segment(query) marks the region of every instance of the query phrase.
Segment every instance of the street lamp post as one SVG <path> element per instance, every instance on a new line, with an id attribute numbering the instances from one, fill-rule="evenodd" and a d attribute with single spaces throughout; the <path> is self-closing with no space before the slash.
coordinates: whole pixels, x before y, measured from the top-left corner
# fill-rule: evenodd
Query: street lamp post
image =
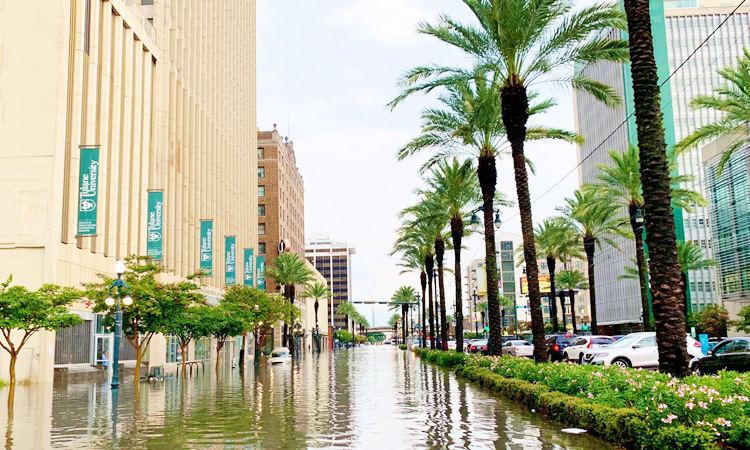
<path id="1" fill-rule="evenodd" d="M 126 295 L 122 300 L 122 303 L 125 307 L 131 305 L 133 300 L 129 292 L 129 286 L 122 280 L 122 276 L 125 271 L 125 265 L 122 261 L 118 261 L 115 265 L 115 271 L 117 274 L 117 279 L 112 284 L 109 289 L 109 295 L 105 300 L 105 304 L 110 307 L 116 304 L 115 315 L 116 313 L 114 340 L 114 345 L 112 363 L 113 373 L 112 371 L 111 389 L 119 389 L 119 350 L 122 331 L 122 322 L 121 299 L 123 289 Z M 112 295 L 113 289 L 117 292 L 116 302 Z"/>
<path id="2" fill-rule="evenodd" d="M 473 312 L 474 312 L 472 319 L 474 321 L 475 325 L 475 338 L 478 337 L 478 330 L 477 311 L 477 301 L 478 297 L 476 289 L 474 289 L 473 296 L 474 304 L 474 308 Z"/>

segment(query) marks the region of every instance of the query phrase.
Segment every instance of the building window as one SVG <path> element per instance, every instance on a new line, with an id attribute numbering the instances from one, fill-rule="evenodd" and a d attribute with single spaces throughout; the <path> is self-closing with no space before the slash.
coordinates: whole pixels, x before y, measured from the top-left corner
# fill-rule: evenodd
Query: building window
<path id="1" fill-rule="evenodd" d="M 262 148 L 258 148 L 257 153 L 257 157 L 259 160 L 264 159 L 264 148 L 260 147 Z"/>
<path id="2" fill-rule="evenodd" d="M 265 216 L 266 214 L 266 209 L 264 204 L 259 204 L 258 207 L 258 215 L 261 216 Z"/>
<path id="3" fill-rule="evenodd" d="M 261 255 L 265 255 L 266 253 L 266 243 L 259 243 L 259 254 Z"/>
<path id="4" fill-rule="evenodd" d="M 265 197 L 265 186 L 258 186 L 258 197 Z"/>
<path id="5" fill-rule="evenodd" d="M 173 336 L 167 336 L 166 363 L 172 363 L 181 362 L 182 360 L 181 355 L 179 355 L 179 348 L 178 339 Z"/>
<path id="6" fill-rule="evenodd" d="M 260 223 L 258 226 L 258 234 L 261 235 L 265 235 L 266 233 L 266 224 L 264 223 Z"/>
<path id="7" fill-rule="evenodd" d="M 258 178 L 265 178 L 265 168 L 263 167 L 258 167 Z"/>

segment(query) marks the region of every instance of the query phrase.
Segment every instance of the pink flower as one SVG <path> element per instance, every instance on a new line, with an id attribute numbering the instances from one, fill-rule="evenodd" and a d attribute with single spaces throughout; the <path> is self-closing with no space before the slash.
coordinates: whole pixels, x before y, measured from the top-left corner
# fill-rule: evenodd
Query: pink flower
<path id="1" fill-rule="evenodd" d="M 658 410 L 660 411 L 664 411 L 663 410 L 668 408 L 669 407 L 665 404 L 661 403 L 658 406 Z"/>
<path id="2" fill-rule="evenodd" d="M 665 423 L 670 424 L 672 423 L 674 419 L 678 418 L 679 417 L 673 414 L 670 414 L 666 417 L 661 419 L 662 422 Z"/>
<path id="3" fill-rule="evenodd" d="M 589 392 L 588 394 L 588 398 L 591 399 L 595 398 L 594 397 L 594 395 L 593 394 Z"/>
<path id="4" fill-rule="evenodd" d="M 708 404 L 702 401 L 699 401 L 698 404 L 698 406 L 704 409 L 707 409 Z"/>
<path id="5" fill-rule="evenodd" d="M 695 407 L 695 404 L 693 402 L 689 402 L 685 404 L 685 407 L 691 410 Z"/>

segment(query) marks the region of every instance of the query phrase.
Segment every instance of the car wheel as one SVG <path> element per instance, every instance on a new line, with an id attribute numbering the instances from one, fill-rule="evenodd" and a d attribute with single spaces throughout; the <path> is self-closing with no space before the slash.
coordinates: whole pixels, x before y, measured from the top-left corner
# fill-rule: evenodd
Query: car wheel
<path id="1" fill-rule="evenodd" d="M 570 360 L 569 356 L 566 351 L 563 355 L 563 359 L 565 362 L 569 362 Z"/>
<path id="2" fill-rule="evenodd" d="M 578 359 L 578 364 L 583 364 L 583 353 L 580 353 Z"/>
<path id="3" fill-rule="evenodd" d="M 631 367 L 631 365 L 629 361 L 623 358 L 618 358 L 614 360 L 613 360 L 611 364 L 619 367 L 626 368 Z"/>
<path id="4" fill-rule="evenodd" d="M 693 369 L 693 374 L 697 376 L 701 376 L 703 375 L 699 365 Z"/>

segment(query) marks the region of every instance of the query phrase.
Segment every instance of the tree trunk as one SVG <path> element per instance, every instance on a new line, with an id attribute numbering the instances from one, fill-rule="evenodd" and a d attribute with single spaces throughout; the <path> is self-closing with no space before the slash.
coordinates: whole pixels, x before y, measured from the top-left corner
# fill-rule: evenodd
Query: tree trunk
<path id="1" fill-rule="evenodd" d="M 645 259 L 645 255 L 643 245 L 643 231 L 642 224 L 638 224 L 635 219 L 638 207 L 637 205 L 630 205 L 628 208 L 631 227 L 634 234 L 636 255 L 636 260 L 639 278 L 640 295 L 641 299 L 643 331 L 652 331 L 649 301 L 648 296 L 648 272 Z"/>
<path id="2" fill-rule="evenodd" d="M 420 331 L 420 344 L 422 348 L 426 348 L 427 327 L 426 324 L 426 307 L 427 297 L 426 293 L 427 285 L 427 279 L 426 272 L 423 270 L 420 274 L 420 281 L 422 292 L 422 309 Z"/>
<path id="3" fill-rule="evenodd" d="M 629 40 L 635 111 L 640 155 L 640 168 L 645 209 L 645 218 L 648 225 L 646 240 L 651 254 L 650 267 L 653 315 L 655 320 L 659 359 L 660 371 L 681 377 L 689 374 L 685 332 L 685 320 L 681 305 L 685 287 L 682 282 L 681 269 L 677 256 L 675 224 L 671 206 L 671 182 L 666 153 L 666 145 L 660 101 L 659 82 L 654 53 L 649 4 L 649 0 L 624 0 L 628 22 Z"/>
<path id="4" fill-rule="evenodd" d="M 221 350 L 222 350 L 225 343 L 225 340 L 217 340 L 217 350 L 216 367 L 216 371 L 218 372 L 220 368 L 221 354 Z"/>
<path id="5" fill-rule="evenodd" d="M 11 386 L 15 386 L 16 382 L 16 374 L 15 370 L 18 353 L 18 352 L 15 351 L 10 353 L 9 374 L 9 378 L 10 384 Z"/>
<path id="6" fill-rule="evenodd" d="M 454 249 L 454 269 L 455 291 L 456 295 L 455 306 L 456 328 L 455 332 L 456 336 L 456 351 L 460 353 L 463 352 L 463 310 L 462 299 L 461 270 L 461 257 L 460 257 L 463 233 L 463 218 L 455 215 L 451 219 L 451 232 Z"/>
<path id="7" fill-rule="evenodd" d="M 440 336 L 443 351 L 447 351 L 448 331 L 448 327 L 446 310 L 445 293 L 444 278 L 443 263 L 445 248 L 445 242 L 442 238 L 435 241 L 437 266 L 438 270 L 438 282 L 440 303 Z M 460 279 L 460 272 L 458 276 Z"/>
<path id="8" fill-rule="evenodd" d="M 493 211 L 497 177 L 495 154 L 484 154 L 479 157 L 478 170 L 478 176 L 483 198 L 483 213 L 485 237 L 485 260 L 487 284 L 487 297 L 490 332 L 488 342 L 488 351 L 490 355 L 501 354 L 502 338 L 500 334 L 501 318 L 499 307 L 499 299 L 495 236 Z"/>
<path id="9" fill-rule="evenodd" d="M 570 289 L 569 294 L 570 298 L 571 312 L 571 322 L 572 326 L 573 334 L 577 334 L 577 330 L 575 318 L 576 313 L 575 312 L 575 291 L 572 289 Z"/>
<path id="10" fill-rule="evenodd" d="M 403 303 L 402 308 L 402 319 L 403 323 L 402 328 L 402 336 L 403 344 L 407 343 L 406 342 L 407 316 L 407 305 Z"/>
<path id="11" fill-rule="evenodd" d="M 524 152 L 524 143 L 526 136 L 526 126 L 529 106 L 526 89 L 518 79 L 507 80 L 501 92 L 502 116 L 508 139 L 511 145 L 515 179 L 522 230 L 524 254 L 527 272 L 529 305 L 531 312 L 532 330 L 535 361 L 540 362 L 547 361 L 544 326 L 539 287 L 537 258 L 534 235 L 531 205 Z"/>
<path id="12" fill-rule="evenodd" d="M 558 294 L 558 295 L 560 302 L 561 309 L 562 323 L 562 332 L 567 333 L 566 311 L 565 308 L 565 294 L 563 290 L 561 290 Z"/>
<path id="13" fill-rule="evenodd" d="M 584 238 L 584 248 L 587 258 L 590 301 L 590 330 L 593 335 L 597 334 L 596 294 L 595 283 L 595 269 L 594 260 L 596 241 L 592 238 Z"/>
<path id="14" fill-rule="evenodd" d="M 559 331 L 558 320 L 558 315 L 556 303 L 557 302 L 555 286 L 555 280 L 556 262 L 555 258 L 547 256 L 546 260 L 548 267 L 548 271 L 550 278 L 550 294 L 548 298 L 550 307 L 550 313 L 552 321 L 553 328 L 553 332 L 556 333 Z"/>
<path id="15" fill-rule="evenodd" d="M 187 352 L 187 348 L 189 344 L 189 341 L 188 343 L 181 346 L 182 359 L 181 370 L 181 375 L 184 379 L 186 372 Z"/>
<path id="16" fill-rule="evenodd" d="M 434 259 L 433 255 L 428 255 L 425 260 L 428 285 L 429 325 L 430 349 L 435 350 L 435 326 L 433 302 L 433 279 Z"/>
<path id="17" fill-rule="evenodd" d="M 690 332 L 689 318 L 688 313 L 689 309 L 688 308 L 688 301 L 687 294 L 688 284 L 687 277 L 688 275 L 684 270 L 681 274 L 682 280 L 685 287 L 683 294 L 683 312 L 685 319 L 686 332 Z M 724 336 L 727 334 L 723 334 Z"/>

